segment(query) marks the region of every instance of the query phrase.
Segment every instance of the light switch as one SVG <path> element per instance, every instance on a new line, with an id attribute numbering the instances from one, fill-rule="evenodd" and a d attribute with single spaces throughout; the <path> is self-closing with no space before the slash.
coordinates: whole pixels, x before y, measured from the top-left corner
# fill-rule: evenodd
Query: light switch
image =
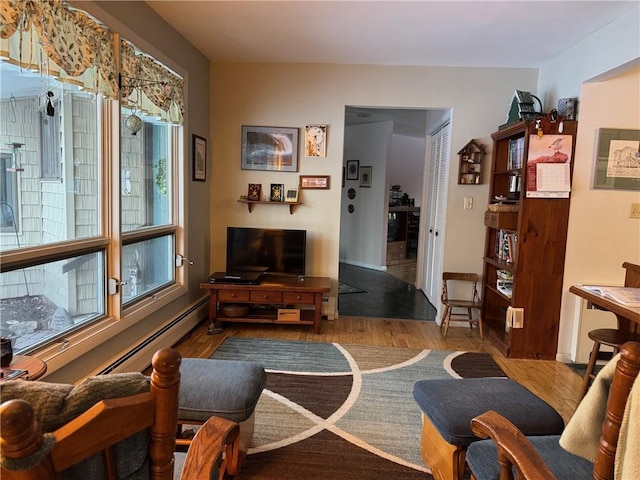
<path id="1" fill-rule="evenodd" d="M 640 203 L 632 203 L 631 206 L 630 214 L 630 218 L 640 219 Z"/>
<path id="2" fill-rule="evenodd" d="M 473 197 L 465 197 L 464 200 L 464 209 L 467 210 L 471 210 L 473 207 Z"/>

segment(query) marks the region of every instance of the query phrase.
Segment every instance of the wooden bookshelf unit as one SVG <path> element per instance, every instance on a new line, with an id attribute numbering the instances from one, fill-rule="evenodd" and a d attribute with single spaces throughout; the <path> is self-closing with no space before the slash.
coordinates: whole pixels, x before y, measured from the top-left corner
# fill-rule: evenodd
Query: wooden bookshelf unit
<path id="1" fill-rule="evenodd" d="M 260 284 L 253 285 L 226 283 L 201 283 L 200 287 L 209 291 L 209 320 L 211 324 L 218 322 L 270 323 L 283 324 L 313 325 L 315 333 L 319 334 L 321 330 L 322 306 L 323 293 L 330 292 L 330 281 L 329 277 L 287 276 L 267 276 L 261 280 Z M 222 309 L 226 305 L 240 305 L 248 307 L 247 313 L 240 316 L 225 316 Z M 300 309 L 299 319 L 293 320 L 278 317 L 278 309 Z"/>
<path id="2" fill-rule="evenodd" d="M 535 184 L 535 162 L 528 162 L 529 142 L 539 142 L 546 144 L 552 141 L 551 135 L 567 135 L 572 140 L 570 150 L 565 148 L 563 152 L 569 153 L 570 171 L 572 171 L 577 121 L 566 121 L 546 126 L 543 136 L 539 138 L 535 120 L 511 123 L 491 135 L 494 140 L 490 180 L 489 201 L 491 208 L 485 215 L 486 230 L 482 288 L 483 310 L 482 316 L 487 337 L 509 358 L 556 359 L 570 199 L 552 195 L 547 198 L 527 196 L 527 185 Z M 519 314 L 523 312 L 523 321 L 507 327 L 507 311 Z M 507 200 L 500 203 L 496 198 Z"/>

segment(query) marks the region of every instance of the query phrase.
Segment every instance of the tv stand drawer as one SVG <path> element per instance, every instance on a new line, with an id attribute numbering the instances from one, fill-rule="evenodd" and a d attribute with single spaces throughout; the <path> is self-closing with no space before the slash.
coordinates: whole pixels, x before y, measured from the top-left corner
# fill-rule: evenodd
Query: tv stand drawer
<path id="1" fill-rule="evenodd" d="M 253 302 L 267 302 L 271 303 L 276 302 L 282 302 L 282 292 L 270 291 L 250 291 L 250 300 Z"/>
<path id="2" fill-rule="evenodd" d="M 314 304 L 314 293 L 292 292 L 283 292 L 283 302 L 289 304 Z"/>
<path id="3" fill-rule="evenodd" d="M 218 290 L 218 300 L 222 302 L 245 302 L 249 301 L 250 297 L 250 292 L 246 290 Z"/>

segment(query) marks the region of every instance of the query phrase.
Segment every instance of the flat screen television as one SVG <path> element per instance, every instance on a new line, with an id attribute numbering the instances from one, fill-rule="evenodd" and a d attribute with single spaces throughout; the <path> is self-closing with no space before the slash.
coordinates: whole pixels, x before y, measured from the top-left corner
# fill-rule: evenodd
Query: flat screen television
<path id="1" fill-rule="evenodd" d="M 306 230 L 253 228 L 243 227 L 227 227 L 226 271 L 256 271 L 265 270 L 266 274 L 305 275 L 306 247 Z"/>

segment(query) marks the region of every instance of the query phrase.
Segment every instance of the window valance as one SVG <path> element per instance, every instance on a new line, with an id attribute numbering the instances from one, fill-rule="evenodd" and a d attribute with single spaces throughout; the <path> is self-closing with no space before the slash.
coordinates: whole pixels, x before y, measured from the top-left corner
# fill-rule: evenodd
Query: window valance
<path id="1" fill-rule="evenodd" d="M 99 92 L 114 99 L 119 92 L 126 104 L 133 105 L 146 112 L 181 124 L 184 113 L 183 79 L 147 55 L 136 53 L 134 46 L 82 11 L 70 8 L 63 0 L 40 1 L 36 0 L 3 0 L 0 4 L 0 54 L 9 61 L 21 67 L 58 77 L 62 81 L 80 85 L 89 90 Z M 122 83 L 139 87 L 136 95 L 132 95 L 136 88 L 119 88 L 119 73 L 124 77 L 135 78 L 136 82 Z M 119 72 L 117 57 L 122 60 Z M 116 48 L 120 48 L 120 55 L 116 55 Z"/>

